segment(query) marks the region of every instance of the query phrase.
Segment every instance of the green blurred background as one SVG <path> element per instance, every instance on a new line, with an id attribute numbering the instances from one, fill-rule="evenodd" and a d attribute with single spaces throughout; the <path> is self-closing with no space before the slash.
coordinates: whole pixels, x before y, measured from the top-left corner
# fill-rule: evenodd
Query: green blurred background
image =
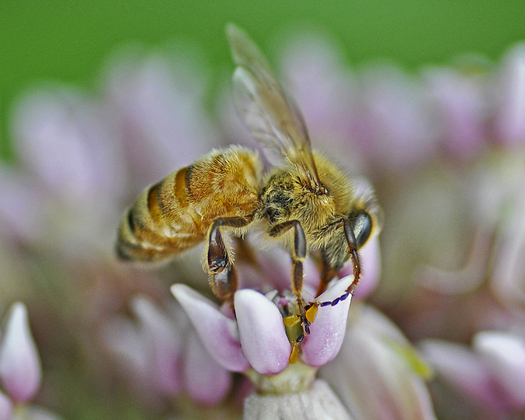
<path id="1" fill-rule="evenodd" d="M 525 39 L 525 0 L 415 0 L 395 1 L 373 0 L 289 0 L 285 1 L 263 0 L 254 1 L 230 0 L 214 1 L 208 0 L 176 1 L 152 0 L 93 0 L 89 2 L 56 0 L 3 0 L 0 4 L 0 156 L 9 158 L 12 154 L 8 122 L 9 110 L 18 93 L 39 81 L 52 80 L 73 83 L 89 88 L 93 87 L 105 59 L 120 45 L 137 41 L 149 45 L 159 45 L 174 39 L 188 39 L 202 47 L 213 65 L 218 67 L 230 61 L 224 33 L 225 22 L 232 21 L 245 28 L 266 51 L 273 36 L 290 25 L 299 23 L 327 31 L 342 43 L 352 64 L 375 58 L 391 58 L 407 68 L 414 68 L 423 63 L 444 63 L 465 52 L 481 53 L 492 59 L 498 59 L 504 50 L 516 41 Z"/>

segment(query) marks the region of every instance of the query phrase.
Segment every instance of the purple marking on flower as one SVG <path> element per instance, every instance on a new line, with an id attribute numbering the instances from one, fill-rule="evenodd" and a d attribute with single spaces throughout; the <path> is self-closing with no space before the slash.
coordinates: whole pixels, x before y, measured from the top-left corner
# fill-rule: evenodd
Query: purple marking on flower
<path id="1" fill-rule="evenodd" d="M 220 402 L 224 399 L 231 387 L 232 383 L 232 373 L 226 369 L 215 361 L 206 350 L 196 332 L 192 331 L 187 339 L 183 371 L 185 387 L 193 399 L 200 403 L 212 405 Z"/>
<path id="2" fill-rule="evenodd" d="M 7 315 L 7 319 L 5 333 L 2 337 L 0 349 L 0 379 L 4 389 L 15 402 L 25 402 L 34 397 L 40 385 L 41 379 L 41 367 L 37 349 L 32 337 L 29 326 L 26 307 L 23 303 L 17 302 L 12 305 Z"/>
<path id="3" fill-rule="evenodd" d="M 173 294 L 185 311 L 200 337 L 202 342 L 212 357 L 222 366 L 226 369 L 236 372 L 241 372 L 246 370 L 250 367 L 248 361 L 243 353 L 238 337 L 237 323 L 220 312 L 218 307 L 215 304 L 184 284 L 175 284 L 170 288 Z"/>
<path id="4" fill-rule="evenodd" d="M 258 373 L 266 375 L 279 373 L 287 367 L 291 350 L 291 346 L 286 334 L 282 317 L 276 305 L 265 296 L 258 292 L 250 289 L 243 289 L 236 292 L 234 298 L 234 304 L 241 342 L 243 351 L 250 364 Z"/>
<path id="5" fill-rule="evenodd" d="M 4 394 L 0 391 L 0 420 L 11 420 L 12 418 L 12 411 L 13 409 L 11 400 Z"/>
<path id="6" fill-rule="evenodd" d="M 338 281 L 329 289 L 322 294 L 316 299 L 320 302 L 337 301 L 337 303 L 333 306 L 320 307 L 316 318 L 310 327 L 310 334 L 306 336 L 302 344 L 302 360 L 307 364 L 311 366 L 321 366 L 334 359 L 339 351 L 344 339 L 348 314 L 351 298 L 340 299 L 353 280 L 353 276 L 347 276 Z"/>

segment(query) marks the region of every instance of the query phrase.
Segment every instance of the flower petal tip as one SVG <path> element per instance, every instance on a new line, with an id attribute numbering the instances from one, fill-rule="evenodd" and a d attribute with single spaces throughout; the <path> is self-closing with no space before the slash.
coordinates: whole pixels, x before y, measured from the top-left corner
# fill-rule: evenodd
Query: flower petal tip
<path id="1" fill-rule="evenodd" d="M 346 296 L 343 300 L 339 300 L 335 305 L 320 306 L 315 320 L 310 327 L 310 334 L 307 336 L 302 344 L 302 359 L 307 365 L 318 367 L 323 365 L 334 359 L 340 349 L 344 339 L 346 328 L 348 313 L 352 295 L 346 295 L 346 291 L 353 281 L 353 276 L 348 276 L 339 280 L 329 289 L 318 297 L 318 302 L 333 302 L 340 298 Z"/>
<path id="2" fill-rule="evenodd" d="M 260 293 L 250 289 L 242 289 L 235 293 L 234 302 L 242 349 L 251 366 L 259 373 L 266 375 L 279 373 L 287 367 L 291 350 L 291 346 L 286 334 L 282 317 L 277 307 L 270 300 Z"/>
<path id="3" fill-rule="evenodd" d="M 41 367 L 36 345 L 31 334 L 28 320 L 27 309 L 23 303 L 17 302 L 11 306 L 6 318 L 6 328 L 0 348 L 0 379 L 3 385 L 4 389 L 15 402 L 25 402 L 31 399 L 36 393 L 40 385 L 41 379 Z"/>
<path id="4" fill-rule="evenodd" d="M 181 305 L 197 332 L 201 340 L 208 352 L 221 366 L 230 371 L 241 372 L 249 369 L 249 364 L 244 355 L 238 337 L 236 322 L 222 314 L 217 305 L 186 285 L 180 284 L 176 284 L 171 287 L 172 293 Z"/>
<path id="5" fill-rule="evenodd" d="M 8 420 L 12 419 L 12 412 L 13 410 L 12 403 L 8 397 L 0 391 L 0 420 Z"/>

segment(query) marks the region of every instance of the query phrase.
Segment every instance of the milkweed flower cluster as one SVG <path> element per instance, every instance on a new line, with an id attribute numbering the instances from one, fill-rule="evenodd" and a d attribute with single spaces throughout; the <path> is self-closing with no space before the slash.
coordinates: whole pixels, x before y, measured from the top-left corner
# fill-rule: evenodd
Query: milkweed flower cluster
<path id="1" fill-rule="evenodd" d="M 21 299 L 49 316 L 38 319 L 39 337 L 49 337 L 41 347 L 44 360 L 70 357 L 71 349 L 95 377 L 100 397 L 112 391 L 116 379 L 141 398 L 114 397 L 107 410 L 143 404 L 144 418 L 164 418 L 169 411 L 176 418 L 241 418 L 258 418 L 262 414 L 276 418 L 407 419 L 434 419 L 434 404 L 440 418 L 521 419 L 525 410 L 521 394 L 523 365 L 523 262 L 524 236 L 525 46 L 511 48 L 498 65 L 466 56 L 452 66 L 423 68 L 418 74 L 409 74 L 392 63 L 369 65 L 351 71 L 335 42 L 312 34 L 292 39 L 278 59 L 285 84 L 303 112 L 314 145 L 373 182 L 387 217 L 380 242 L 369 243 L 362 251 L 364 274 L 354 296 L 331 307 L 321 307 L 294 365 L 288 363 L 292 346 L 284 326 L 285 307 L 290 305 L 290 257 L 275 249 L 259 254 L 257 266 L 239 262 L 240 286 L 231 306 L 208 300 L 198 250 L 153 273 L 115 264 L 112 245 L 122 210 L 146 184 L 157 182 L 174 169 L 186 166 L 214 147 L 231 142 L 255 146 L 225 97 L 218 96 L 215 122 L 206 112 L 207 76 L 200 61 L 185 53 L 170 61 L 165 54 L 131 50 L 121 52 L 108 65 L 96 96 L 65 86 L 51 85 L 23 96 L 13 112 L 12 129 L 19 166 L 0 166 L 0 261 L 5 272 L 0 306 Z M 28 407 L 38 387 L 40 366 L 21 389 L 28 397 L 20 401 L 20 390 L 4 380 L 4 349 L 10 341 L 7 327 L 0 337 L 1 411 L 16 416 Z M 346 267 L 322 299 L 333 300 L 351 277 L 351 267 Z M 312 265 L 305 278 L 305 299 L 313 302 L 319 276 Z M 415 351 L 406 337 L 420 344 Z"/>
<path id="2" fill-rule="evenodd" d="M 233 308 L 227 303 L 220 306 L 185 284 L 175 284 L 171 289 L 181 307 L 165 310 L 142 297 L 134 299 L 131 308 L 137 320 L 115 319 L 109 324 L 105 334 L 115 354 L 130 367 L 140 388 L 144 386 L 171 397 L 189 395 L 193 400 L 209 406 L 227 401 L 231 392 L 247 396 L 244 405 L 244 419 L 273 415 L 283 419 L 295 418 L 300 415 L 342 419 L 359 418 L 379 418 L 387 411 L 399 412 L 401 418 L 434 419 L 430 399 L 425 390 L 424 379 L 428 372 L 423 373 L 414 367 L 417 356 L 408 357 L 411 347 L 396 327 L 385 317 L 357 300 L 348 320 L 351 297 L 333 306 L 320 307 L 316 318 L 302 344 L 298 362 L 289 364 L 292 346 L 282 319 L 295 304 L 295 297 L 288 292 L 291 264 L 287 256 L 274 250 L 258 257 L 258 268 L 239 262 L 240 288 L 234 295 Z M 332 301 L 342 295 L 353 279 L 351 275 L 334 282 L 318 301 Z M 306 265 L 305 298 L 312 298 L 319 276 L 309 260 Z M 362 401 L 362 384 L 350 385 L 354 380 L 352 369 L 369 384 L 371 395 Z M 371 270 L 363 279 L 363 288 L 371 290 L 377 279 L 370 276 L 375 271 Z M 372 243 L 363 249 L 363 256 L 370 261 L 378 249 Z M 242 373 L 245 378 L 240 385 L 234 382 L 234 373 Z M 364 378 L 370 370 L 380 372 L 384 376 Z M 399 401 L 396 396 L 401 388 L 407 397 Z M 383 388 L 382 394 L 373 394 L 376 387 Z M 374 346 L 362 345 L 358 342 L 373 342 Z M 337 372 L 341 364 L 347 367 L 343 372 Z"/>

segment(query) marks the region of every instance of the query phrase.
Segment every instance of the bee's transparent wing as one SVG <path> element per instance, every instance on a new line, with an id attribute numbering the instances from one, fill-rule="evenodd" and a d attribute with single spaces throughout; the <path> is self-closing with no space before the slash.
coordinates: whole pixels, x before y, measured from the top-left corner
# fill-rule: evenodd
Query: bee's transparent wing
<path id="1" fill-rule="evenodd" d="M 303 172 L 307 179 L 316 187 L 320 185 L 308 134 L 302 116 L 293 102 L 287 98 L 282 89 L 274 77 L 265 58 L 250 38 L 241 30 L 233 25 L 228 25 L 227 33 L 235 63 L 238 65 L 233 77 L 234 99 L 238 111 L 245 124 L 257 141 L 262 144 L 270 160 L 275 160 L 275 156 L 284 159 Z"/>

